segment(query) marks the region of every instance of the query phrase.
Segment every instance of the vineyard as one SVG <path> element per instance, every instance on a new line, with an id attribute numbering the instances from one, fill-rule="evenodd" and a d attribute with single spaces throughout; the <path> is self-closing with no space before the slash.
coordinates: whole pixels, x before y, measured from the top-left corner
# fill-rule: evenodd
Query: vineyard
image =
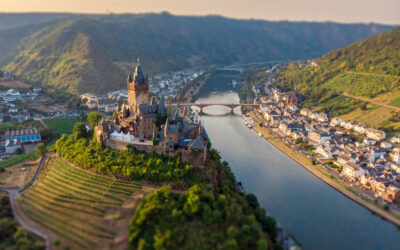
<path id="1" fill-rule="evenodd" d="M 138 202 L 146 193 L 142 185 L 92 173 L 71 165 L 66 161 L 58 157 L 51 157 L 37 182 L 21 194 L 17 199 L 17 204 L 22 215 L 40 229 L 49 233 L 51 241 L 57 240 L 60 249 L 67 247 L 76 248 L 111 249 L 124 247 L 127 242 L 126 236 L 129 224 L 129 220 Z M 102 245 L 97 245 L 100 241 Z"/>

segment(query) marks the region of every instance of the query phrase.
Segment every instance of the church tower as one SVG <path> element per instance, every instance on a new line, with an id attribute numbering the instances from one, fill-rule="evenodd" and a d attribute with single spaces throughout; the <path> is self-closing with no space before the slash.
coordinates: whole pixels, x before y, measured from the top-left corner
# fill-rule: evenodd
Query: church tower
<path id="1" fill-rule="evenodd" d="M 129 73 L 127 81 L 128 89 L 128 98 L 130 110 L 137 114 L 139 110 L 139 106 L 148 104 L 148 98 L 149 82 L 148 78 L 145 78 L 141 69 L 140 64 L 139 58 L 138 57 L 137 62 L 138 62 L 133 74 Z"/>

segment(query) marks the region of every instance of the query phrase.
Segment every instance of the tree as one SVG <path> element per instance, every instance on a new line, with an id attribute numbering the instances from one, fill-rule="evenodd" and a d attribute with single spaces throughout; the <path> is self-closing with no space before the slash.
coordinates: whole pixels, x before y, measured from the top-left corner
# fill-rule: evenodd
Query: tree
<path id="1" fill-rule="evenodd" d="M 80 122 L 78 122 L 74 124 L 73 133 L 73 137 L 74 135 L 75 140 L 77 140 L 81 138 L 85 138 L 87 135 L 87 131 L 84 123 Z"/>
<path id="2" fill-rule="evenodd" d="M 89 122 L 92 129 L 95 127 L 98 122 L 102 119 L 102 115 L 98 113 L 95 111 L 92 112 L 87 115 L 87 119 Z"/>
<path id="3" fill-rule="evenodd" d="M 47 152 L 47 150 L 44 143 L 38 143 L 38 145 L 36 147 L 37 154 L 38 156 L 42 156 L 46 154 Z"/>
<path id="4" fill-rule="evenodd" d="M 254 194 L 247 194 L 246 197 L 247 202 L 249 203 L 250 207 L 255 208 L 257 208 L 259 205 L 257 198 Z"/>
<path id="5" fill-rule="evenodd" d="M 55 138 L 55 134 L 50 127 L 47 127 L 40 129 L 40 132 L 42 140 L 46 142 L 50 142 L 51 140 Z"/>
<path id="6" fill-rule="evenodd" d="M 23 153 L 24 152 L 22 148 L 17 148 L 15 152 L 18 156 L 19 155 Z"/>
<path id="7" fill-rule="evenodd" d="M 81 120 L 85 120 L 86 118 L 86 114 L 82 109 L 79 114 L 79 116 Z"/>
<path id="8" fill-rule="evenodd" d="M 367 111 L 367 103 L 363 103 L 362 107 L 361 105 L 361 110 L 365 111 L 366 109 Z"/>
<path id="9" fill-rule="evenodd" d="M 118 114 L 115 110 L 112 115 L 113 117 L 117 117 L 118 115 Z"/>
<path id="10" fill-rule="evenodd" d="M 160 126 L 164 124 L 165 124 L 167 117 L 168 116 L 162 116 L 161 113 L 158 113 L 156 117 L 153 122 L 154 125 L 158 128 L 162 127 Z"/>

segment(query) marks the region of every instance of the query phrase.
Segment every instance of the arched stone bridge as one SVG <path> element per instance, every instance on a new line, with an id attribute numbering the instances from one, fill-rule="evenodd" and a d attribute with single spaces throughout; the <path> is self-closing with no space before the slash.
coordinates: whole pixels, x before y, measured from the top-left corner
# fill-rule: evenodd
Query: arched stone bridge
<path id="1" fill-rule="evenodd" d="M 199 108 L 201 113 L 203 112 L 203 108 L 210 106 L 224 106 L 230 108 L 230 113 L 233 113 L 233 110 L 237 107 L 241 107 L 243 106 L 256 108 L 259 107 L 259 104 L 255 104 L 249 103 L 245 104 L 239 103 L 174 103 L 168 105 L 175 106 L 184 106 L 189 107 L 194 106 Z"/>

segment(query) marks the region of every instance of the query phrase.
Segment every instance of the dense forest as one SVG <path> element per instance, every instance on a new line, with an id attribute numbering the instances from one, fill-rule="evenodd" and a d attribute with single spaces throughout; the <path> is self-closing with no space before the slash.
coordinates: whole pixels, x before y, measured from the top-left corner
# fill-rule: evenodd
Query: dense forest
<path id="1" fill-rule="evenodd" d="M 147 196 L 136 211 L 131 223 L 129 235 L 130 246 L 134 249 L 231 249 L 272 249 L 276 247 L 272 240 L 276 234 L 276 224 L 274 219 L 265 215 L 265 211 L 260 207 L 255 196 L 250 194 L 246 196 L 237 194 L 208 193 L 195 184 L 184 194 L 173 192 L 168 185 Z"/>
<path id="2" fill-rule="evenodd" d="M 238 20 L 215 16 L 196 17 L 171 15 L 167 13 L 159 14 L 111 15 L 33 14 L 0 14 L 0 67 L 11 72 L 20 79 L 73 92 L 103 92 L 124 86 L 127 71 L 131 69 L 139 55 L 147 73 L 151 74 L 201 65 L 238 63 L 245 62 L 303 59 L 317 57 L 331 50 L 345 46 L 355 41 L 392 29 L 392 26 L 373 24 L 349 24 L 301 22 L 276 22 L 257 20 Z"/>
<path id="3" fill-rule="evenodd" d="M 317 66 L 312 64 L 306 65 L 295 63 L 288 66 L 286 70 L 281 73 L 277 79 L 277 85 L 286 90 L 293 90 L 297 88 L 298 93 L 306 97 L 304 101 L 303 105 L 307 107 L 320 106 L 326 111 L 331 112 L 336 115 L 344 114 L 362 106 L 362 102 L 339 96 L 340 94 L 345 93 L 354 96 L 360 96 L 368 98 L 373 98 L 378 96 L 398 89 L 400 85 L 400 27 L 393 30 L 352 44 L 344 48 L 333 51 L 321 57 Z"/>

